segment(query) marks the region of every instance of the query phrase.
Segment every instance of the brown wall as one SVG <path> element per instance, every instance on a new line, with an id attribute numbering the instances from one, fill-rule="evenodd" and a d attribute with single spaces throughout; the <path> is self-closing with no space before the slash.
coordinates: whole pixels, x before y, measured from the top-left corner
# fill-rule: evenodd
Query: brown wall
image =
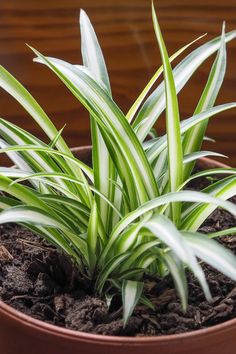
<path id="1" fill-rule="evenodd" d="M 113 88 L 113 96 L 125 112 L 160 63 L 159 53 L 156 45 L 151 22 L 150 0 L 6 0 L 0 0 L 0 63 L 13 73 L 35 96 L 59 128 L 66 122 L 67 126 L 64 134 L 71 146 L 80 145 L 89 143 L 89 122 L 87 113 L 82 109 L 80 104 L 71 96 L 59 81 L 49 70 L 32 62 L 33 55 L 24 43 L 29 43 L 44 53 L 52 56 L 56 56 L 75 63 L 81 62 L 78 20 L 79 11 L 81 7 L 87 11 L 94 25 L 100 40 L 106 59 Z M 227 31 L 236 28 L 236 0 L 157 0 L 158 14 L 168 49 L 170 54 L 180 47 L 203 33 L 208 32 L 208 39 L 212 38 L 220 33 L 222 21 L 227 20 Z M 217 140 L 217 145 L 207 147 L 222 152 L 230 156 L 230 163 L 236 166 L 236 116 L 236 109 L 221 115 L 212 122 L 207 134 Z M 183 117 L 190 116 L 193 111 L 200 93 L 206 80 L 211 61 L 201 67 L 197 74 L 192 78 L 190 86 L 180 94 L 181 113 Z M 21 108 L 8 95 L 1 91 L 0 100 L 0 116 L 6 118 L 43 137 L 39 129 Z M 236 70 L 235 66 L 236 54 L 236 40 L 228 45 L 228 68 L 225 82 L 219 98 L 218 103 L 236 101 Z M 164 127 L 164 122 L 160 122 L 161 131 Z"/>

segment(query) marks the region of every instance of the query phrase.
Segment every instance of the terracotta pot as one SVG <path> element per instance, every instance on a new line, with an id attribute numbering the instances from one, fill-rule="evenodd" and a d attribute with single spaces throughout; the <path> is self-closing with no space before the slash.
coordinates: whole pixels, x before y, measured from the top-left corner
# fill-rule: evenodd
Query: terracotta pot
<path id="1" fill-rule="evenodd" d="M 124 354 L 129 353 L 142 354 L 146 353 L 151 354 L 232 354 L 236 353 L 236 319 L 234 319 L 207 329 L 199 330 L 182 334 L 156 337 L 140 337 L 136 338 L 128 337 L 119 337 L 105 336 L 90 334 L 69 330 L 48 324 L 32 318 L 17 311 L 4 303 L 0 301 L 0 353 L 3 354 Z M 85 147 L 72 150 L 79 155 L 82 160 L 89 162 L 91 159 L 91 151 L 90 147 Z M 219 167 L 219 163 L 213 161 L 208 159 L 202 159 L 200 162 L 201 167 L 205 168 L 210 165 Z"/>

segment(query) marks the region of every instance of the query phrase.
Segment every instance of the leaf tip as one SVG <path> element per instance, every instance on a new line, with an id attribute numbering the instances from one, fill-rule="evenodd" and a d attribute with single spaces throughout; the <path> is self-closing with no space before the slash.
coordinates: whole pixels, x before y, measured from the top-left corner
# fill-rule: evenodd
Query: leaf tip
<path id="1" fill-rule="evenodd" d="M 25 45 L 32 50 L 34 50 L 34 48 L 26 42 Z"/>
<path id="2" fill-rule="evenodd" d="M 88 17 L 85 11 L 85 9 L 84 11 L 81 7 L 80 12 L 80 22 L 84 20 L 83 19 L 87 18 Z"/>
<path id="3" fill-rule="evenodd" d="M 222 34 L 225 34 L 226 23 L 225 19 L 222 24 Z"/>

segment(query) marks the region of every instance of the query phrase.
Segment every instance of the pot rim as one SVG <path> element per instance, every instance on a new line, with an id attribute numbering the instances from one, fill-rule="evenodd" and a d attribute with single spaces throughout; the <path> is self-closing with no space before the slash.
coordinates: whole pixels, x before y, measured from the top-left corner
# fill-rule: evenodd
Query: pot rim
<path id="1" fill-rule="evenodd" d="M 41 331 L 48 334 L 52 334 L 55 336 L 87 342 L 106 343 L 113 343 L 119 345 L 126 344 L 135 345 L 152 345 L 155 343 L 164 344 L 171 341 L 172 343 L 186 340 L 194 338 L 196 339 L 203 336 L 214 335 L 219 332 L 227 332 L 230 327 L 235 326 L 236 328 L 236 318 L 224 322 L 207 328 L 177 334 L 157 336 L 131 337 L 123 336 L 115 336 L 94 334 L 68 329 L 47 323 L 27 315 L 6 304 L 0 298 L 0 312 L 11 318 L 16 320 L 24 325 Z M 229 167 L 229 166 L 209 158 L 201 158 L 200 161 L 205 165 L 214 165 L 218 167 Z M 72 148 L 71 150 L 75 152 L 76 151 L 90 150 L 92 146 L 89 145 L 85 146 Z"/>

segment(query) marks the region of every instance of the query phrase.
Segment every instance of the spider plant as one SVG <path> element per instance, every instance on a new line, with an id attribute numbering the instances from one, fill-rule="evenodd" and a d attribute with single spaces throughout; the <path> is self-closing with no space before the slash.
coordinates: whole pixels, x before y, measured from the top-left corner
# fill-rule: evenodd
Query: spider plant
<path id="1" fill-rule="evenodd" d="M 223 156 L 215 152 L 200 151 L 209 119 L 215 117 L 220 113 L 236 107 L 236 102 L 214 106 L 218 94 L 222 84 L 226 68 L 226 43 L 236 37 L 236 31 L 226 33 L 224 24 L 220 36 L 200 46 L 185 57 L 172 70 L 171 63 L 197 40 L 187 44 L 169 58 L 153 5 L 152 7 L 153 24 L 163 64 L 155 73 L 128 112 L 124 114 L 113 99 L 105 61 L 94 30 L 85 12 L 81 10 L 80 21 L 83 65 L 74 65 L 59 59 L 45 56 L 31 47 L 36 56 L 35 61 L 45 65 L 52 70 L 89 112 L 91 125 L 92 151 L 92 167 L 87 165 L 74 156 L 63 137 L 63 129 L 58 131 L 48 116 L 28 91 L 4 68 L 0 67 L 0 86 L 17 100 L 48 136 L 49 142 L 43 142 L 28 132 L 4 119 L 0 119 L 0 153 L 7 153 L 15 167 L 0 169 L 0 188 L 5 194 L 0 196 L 0 223 L 16 222 L 29 228 L 59 248 L 72 258 L 82 275 L 86 277 L 95 294 L 110 299 L 113 294 L 120 294 L 123 302 L 123 317 L 125 326 L 138 302 L 153 307 L 145 292 L 145 274 L 151 274 L 163 277 L 171 273 L 184 311 L 187 307 L 188 295 L 186 271 L 192 271 L 201 285 L 207 299 L 211 301 L 211 294 L 199 260 L 206 262 L 236 281 L 236 258 L 213 238 L 236 232 L 234 228 L 211 234 L 201 234 L 198 229 L 210 214 L 218 207 L 223 208 L 236 216 L 236 206 L 226 200 L 236 194 L 236 169 L 225 168 L 211 169 L 196 173 L 193 169 L 198 158 L 205 156 Z M 215 52 L 216 57 L 209 74 L 208 79 L 193 115 L 181 121 L 177 95 L 201 64 Z M 200 191 L 195 191 L 184 189 L 189 182 L 200 177 L 220 174 L 226 176 Z M 166 118 L 166 134 L 157 136 L 153 132 L 153 127 L 164 110 Z M 156 81 L 163 74 L 165 80 L 155 87 Z"/>

